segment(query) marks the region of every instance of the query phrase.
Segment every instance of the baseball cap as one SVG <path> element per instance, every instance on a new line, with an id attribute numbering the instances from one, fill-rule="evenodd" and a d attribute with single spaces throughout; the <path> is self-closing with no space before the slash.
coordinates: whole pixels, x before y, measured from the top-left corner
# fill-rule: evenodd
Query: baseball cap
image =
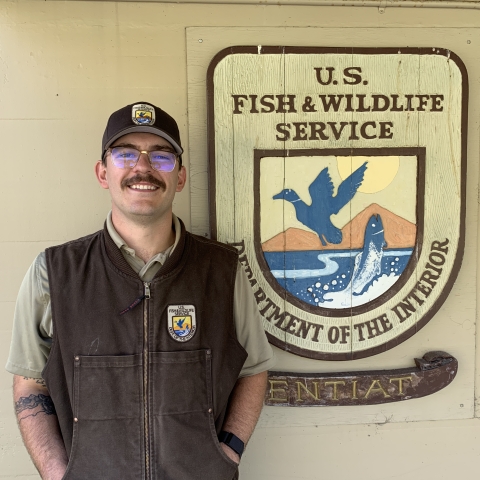
<path id="1" fill-rule="evenodd" d="M 177 154 L 180 155 L 184 152 L 181 146 L 178 126 L 175 120 L 167 113 L 155 105 L 145 102 L 136 102 L 136 103 L 128 105 L 112 113 L 108 120 L 102 141 L 102 159 L 106 151 L 114 141 L 126 134 L 139 132 L 144 133 L 151 133 L 159 136 L 167 140 L 174 148 Z"/>

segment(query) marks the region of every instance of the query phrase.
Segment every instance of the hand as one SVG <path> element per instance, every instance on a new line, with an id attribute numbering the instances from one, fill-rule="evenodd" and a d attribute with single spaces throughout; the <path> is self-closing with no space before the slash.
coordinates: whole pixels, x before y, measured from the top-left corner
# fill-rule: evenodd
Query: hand
<path id="1" fill-rule="evenodd" d="M 230 447 L 223 443 L 220 443 L 220 445 L 227 456 L 238 465 L 240 462 L 240 456 L 233 450 Z"/>

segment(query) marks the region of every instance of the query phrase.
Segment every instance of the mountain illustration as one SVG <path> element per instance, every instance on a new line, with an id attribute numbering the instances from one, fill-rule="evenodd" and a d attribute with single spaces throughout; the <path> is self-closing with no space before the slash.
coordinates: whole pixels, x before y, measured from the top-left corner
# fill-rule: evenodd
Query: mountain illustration
<path id="1" fill-rule="evenodd" d="M 342 235 L 342 241 L 338 244 L 333 244 L 329 243 L 325 246 L 323 246 L 317 234 L 302 229 L 294 228 L 289 228 L 284 232 L 278 234 L 262 244 L 262 250 L 266 252 L 292 251 L 313 250 L 327 250 L 360 249 L 363 247 L 365 229 L 369 220 L 372 215 L 380 215 L 383 221 L 385 240 L 387 244 L 386 249 L 403 248 L 410 248 L 414 247 L 416 238 L 416 225 L 382 207 L 377 204 L 372 204 L 362 211 L 341 229 Z"/>

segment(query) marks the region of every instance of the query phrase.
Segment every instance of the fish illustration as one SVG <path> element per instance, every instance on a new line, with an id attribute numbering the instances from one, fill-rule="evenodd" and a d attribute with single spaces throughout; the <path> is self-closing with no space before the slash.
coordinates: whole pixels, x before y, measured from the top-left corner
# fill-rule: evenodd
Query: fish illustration
<path id="1" fill-rule="evenodd" d="M 356 256 L 354 268 L 351 279 L 350 286 L 353 295 L 360 295 L 364 293 L 373 282 L 381 273 L 381 264 L 383 256 L 383 249 L 388 245 L 385 241 L 383 224 L 380 215 L 372 215 L 368 222 L 365 230 L 363 251 Z"/>
<path id="2" fill-rule="evenodd" d="M 327 246 L 327 242 L 334 244 L 338 244 L 342 242 L 342 234 L 341 230 L 334 226 L 330 219 L 332 214 L 336 214 L 346 205 L 352 200 L 363 181 L 365 172 L 367 168 L 367 162 L 365 162 L 339 185 L 336 196 L 333 196 L 334 188 L 327 166 L 323 169 L 309 187 L 309 192 L 312 200 L 310 205 L 307 205 L 298 195 L 293 189 L 285 189 L 273 197 L 273 199 L 281 199 L 288 201 L 294 205 L 297 219 L 312 230 L 316 232 L 323 246 Z"/>

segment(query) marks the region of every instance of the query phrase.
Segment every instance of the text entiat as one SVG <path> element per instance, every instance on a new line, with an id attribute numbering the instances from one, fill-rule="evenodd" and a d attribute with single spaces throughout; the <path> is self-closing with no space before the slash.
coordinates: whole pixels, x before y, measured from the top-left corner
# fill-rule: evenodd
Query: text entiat
<path id="1" fill-rule="evenodd" d="M 416 366 L 390 370 L 332 373 L 302 373 L 269 371 L 268 377 L 269 383 L 265 398 L 265 404 L 271 406 L 306 407 L 321 406 L 345 406 L 377 404 L 403 401 L 432 394 L 444 388 L 452 382 L 456 375 L 458 367 L 458 362 L 452 355 L 442 351 L 427 352 L 422 358 L 414 358 Z"/>

